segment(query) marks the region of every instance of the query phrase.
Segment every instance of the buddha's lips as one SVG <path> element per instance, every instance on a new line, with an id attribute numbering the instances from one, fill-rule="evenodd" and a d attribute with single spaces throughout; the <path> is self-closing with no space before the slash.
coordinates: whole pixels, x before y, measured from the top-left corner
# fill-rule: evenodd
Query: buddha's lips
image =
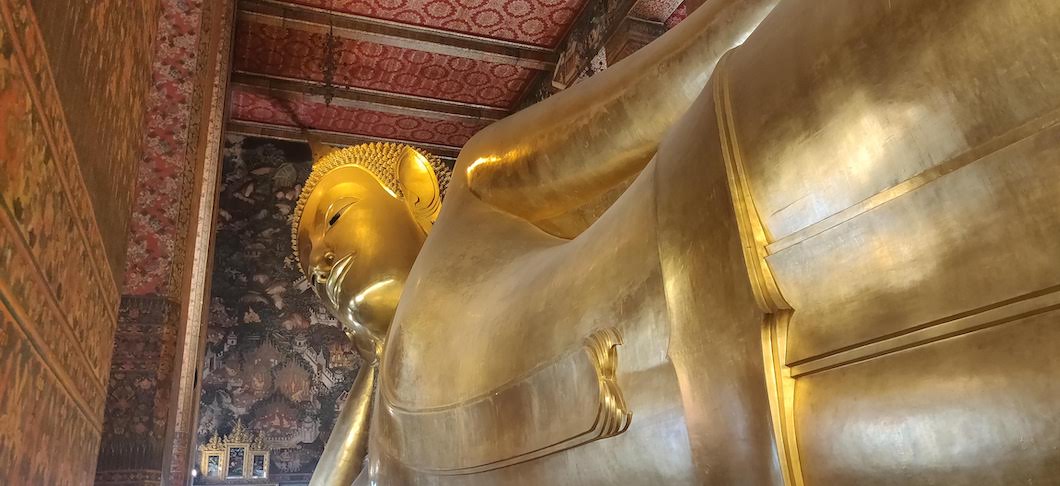
<path id="1" fill-rule="evenodd" d="M 349 270 L 349 265 L 355 258 L 355 254 L 350 254 L 338 260 L 333 266 L 325 282 L 325 291 L 329 300 L 333 303 L 336 308 L 340 307 L 338 298 L 341 290 L 341 285 Z"/>

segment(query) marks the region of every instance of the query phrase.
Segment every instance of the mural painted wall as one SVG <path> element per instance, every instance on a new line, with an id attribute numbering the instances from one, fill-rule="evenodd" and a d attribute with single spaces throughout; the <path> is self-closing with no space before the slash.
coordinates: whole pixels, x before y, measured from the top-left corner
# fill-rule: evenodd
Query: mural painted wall
<path id="1" fill-rule="evenodd" d="M 311 171 L 311 156 L 307 144 L 231 136 L 226 139 L 203 378 L 198 435 L 199 444 L 205 443 L 215 431 L 224 436 L 240 418 L 253 433 L 261 433 L 272 451 L 270 477 L 307 480 L 316 463 L 361 362 L 338 323 L 323 310 L 298 269 L 290 245 L 290 218 L 303 182 Z"/>
<path id="2" fill-rule="evenodd" d="M 118 303 L 122 247 L 133 183 L 132 168 L 138 157 L 145 93 L 150 80 L 149 59 L 157 5 L 153 2 L 61 2 L 0 0 L 0 384 L 0 484 L 91 485 L 96 463 Z M 87 123 L 106 127 L 108 139 L 84 144 Z M 119 149 L 107 150 L 113 140 L 133 140 Z"/>
<path id="3" fill-rule="evenodd" d="M 43 41 L 41 54 L 47 54 L 54 76 L 54 88 L 65 109 L 63 113 L 70 139 L 78 154 L 82 176 L 90 190 L 95 217 L 103 231 L 103 242 L 115 273 L 119 272 L 124 261 L 127 230 L 136 181 L 136 169 L 143 147 L 145 107 L 153 88 L 149 66 L 153 57 L 159 13 L 159 1 L 9 0 L 11 4 L 20 4 L 32 7 L 37 28 Z"/>
<path id="4" fill-rule="evenodd" d="M 143 65 L 151 74 L 145 102 L 138 107 L 145 117 L 136 135 L 143 152 L 131 167 L 120 169 L 136 180 L 136 194 L 120 208 L 128 218 L 128 244 L 123 247 L 124 270 L 102 439 L 96 471 L 96 485 L 161 485 L 168 465 L 177 472 L 172 481 L 179 485 L 188 469 L 182 458 L 190 446 L 191 427 L 176 427 L 182 422 L 176 397 L 194 403 L 185 379 L 186 367 L 179 361 L 188 341 L 197 344 L 197 330 L 182 329 L 190 311 L 186 310 L 189 283 L 183 281 L 193 239 L 188 228 L 195 224 L 194 203 L 205 186 L 212 195 L 213 185 L 201 183 L 217 153 L 207 154 L 209 120 L 214 116 L 214 93 L 225 89 L 216 85 L 217 78 L 227 78 L 227 65 L 222 73 L 218 62 L 226 58 L 234 0 L 161 0 L 152 22 L 158 34 L 150 45 L 152 57 Z M 33 0 L 55 8 L 55 1 Z M 200 354 L 197 349 L 191 351 L 196 360 Z M 91 17 L 77 20 L 91 22 Z"/>

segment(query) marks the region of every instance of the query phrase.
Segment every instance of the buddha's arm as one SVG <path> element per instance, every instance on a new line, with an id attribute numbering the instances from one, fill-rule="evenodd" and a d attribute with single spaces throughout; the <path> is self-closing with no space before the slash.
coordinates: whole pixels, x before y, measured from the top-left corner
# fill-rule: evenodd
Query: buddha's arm
<path id="1" fill-rule="evenodd" d="M 664 132 L 676 121 L 706 84 L 720 56 L 741 43 L 769 13 L 779 0 L 709 0 L 681 25 L 612 68 L 545 101 L 494 124 L 475 136 L 462 151 L 456 170 L 466 170 L 469 189 L 483 201 L 534 223 L 553 218 L 600 198 L 641 170 L 652 156 Z"/>
<path id="2" fill-rule="evenodd" d="M 310 486 L 349 486 L 360 473 L 367 452 L 368 426 L 374 393 L 374 386 L 377 375 L 378 363 L 362 366 L 351 390 L 350 395 L 337 419 L 332 432 L 310 482 Z"/>

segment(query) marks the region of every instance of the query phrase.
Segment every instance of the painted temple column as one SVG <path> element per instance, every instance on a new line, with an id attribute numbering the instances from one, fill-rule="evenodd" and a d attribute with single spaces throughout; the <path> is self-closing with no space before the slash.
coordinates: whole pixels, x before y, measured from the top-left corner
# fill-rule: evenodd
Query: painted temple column
<path id="1" fill-rule="evenodd" d="M 203 123 L 200 134 L 203 138 L 196 159 L 202 161 L 200 184 L 194 195 L 197 199 L 192 209 L 193 221 L 187 228 L 186 276 L 181 301 L 183 305 L 181 334 L 178 338 L 181 348 L 175 362 L 173 390 L 174 394 L 169 404 L 171 420 L 167 435 L 168 448 L 165 453 L 164 470 L 169 471 L 170 485 L 188 484 L 189 473 L 195 461 L 195 434 L 203 361 L 203 349 L 207 324 L 209 286 L 213 243 L 217 215 L 223 129 L 227 107 L 227 97 L 235 18 L 235 1 L 226 0 L 211 17 L 211 43 L 212 63 L 203 67 L 208 71 L 206 83 L 211 86 L 208 97 L 204 98 Z"/>
<path id="2" fill-rule="evenodd" d="M 153 81 L 146 111 L 143 155 L 137 170 L 137 191 L 132 207 L 121 300 L 117 321 L 101 445 L 97 465 L 96 484 L 182 485 L 188 482 L 197 392 L 195 387 L 201 359 L 203 300 L 216 201 L 219 156 L 234 16 L 234 0 L 161 0 L 157 24 L 158 31 L 151 68 Z"/>

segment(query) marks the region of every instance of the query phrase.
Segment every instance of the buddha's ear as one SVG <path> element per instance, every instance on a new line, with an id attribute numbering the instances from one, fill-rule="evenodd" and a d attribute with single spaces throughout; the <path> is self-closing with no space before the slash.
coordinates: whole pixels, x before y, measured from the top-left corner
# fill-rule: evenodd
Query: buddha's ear
<path id="1" fill-rule="evenodd" d="M 428 159 L 423 155 L 411 148 L 406 147 L 398 167 L 398 182 L 405 201 L 418 225 L 428 234 L 441 209 L 441 195 L 438 178 Z"/>

